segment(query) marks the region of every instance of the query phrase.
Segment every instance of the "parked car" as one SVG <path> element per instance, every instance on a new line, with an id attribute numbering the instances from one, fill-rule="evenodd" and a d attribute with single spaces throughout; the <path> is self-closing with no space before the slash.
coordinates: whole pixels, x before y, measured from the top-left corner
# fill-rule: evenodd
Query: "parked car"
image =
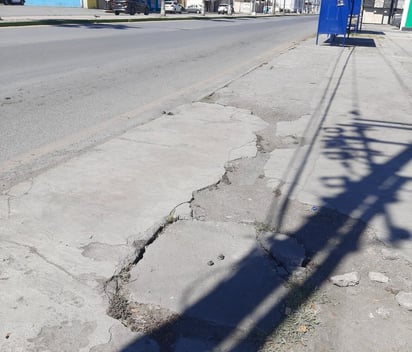
<path id="1" fill-rule="evenodd" d="M 218 14 L 228 14 L 229 5 L 227 4 L 220 4 L 218 8 Z M 234 9 L 232 5 L 231 7 L 231 11 L 232 15 L 234 13 Z"/>
<path id="2" fill-rule="evenodd" d="M 121 12 L 126 13 L 132 15 L 143 13 L 148 16 L 149 12 L 149 7 L 145 1 L 143 0 L 113 0 L 112 3 L 112 10 L 114 11 L 115 15 L 119 15 Z"/>
<path id="3" fill-rule="evenodd" d="M 189 5 L 186 10 L 187 10 L 188 13 L 195 13 L 200 14 L 202 11 L 202 6 L 197 4 L 192 4 L 194 5 Z"/>
<path id="4" fill-rule="evenodd" d="M 25 1 L 26 0 L 3 0 L 4 5 L 14 4 L 19 5 L 24 5 Z"/>
<path id="5" fill-rule="evenodd" d="M 165 1 L 165 12 L 174 13 L 182 13 L 183 8 L 182 7 L 177 1 Z"/>

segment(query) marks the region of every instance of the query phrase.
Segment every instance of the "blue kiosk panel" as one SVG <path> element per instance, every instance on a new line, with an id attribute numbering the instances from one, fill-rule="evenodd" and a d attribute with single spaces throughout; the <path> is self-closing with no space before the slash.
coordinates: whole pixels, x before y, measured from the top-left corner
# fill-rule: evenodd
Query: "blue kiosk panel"
<path id="1" fill-rule="evenodd" d="M 342 35 L 346 35 L 348 32 L 349 25 L 354 18 L 356 21 L 355 29 L 357 29 L 357 21 L 359 17 L 361 9 L 361 0 L 322 0 L 318 24 L 317 41 L 319 34 L 328 34 L 329 36 Z"/>

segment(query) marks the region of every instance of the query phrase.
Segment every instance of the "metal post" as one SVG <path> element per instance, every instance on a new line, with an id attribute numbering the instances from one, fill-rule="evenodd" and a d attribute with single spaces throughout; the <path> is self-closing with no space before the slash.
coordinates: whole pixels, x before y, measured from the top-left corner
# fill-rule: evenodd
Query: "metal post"
<path id="1" fill-rule="evenodd" d="M 165 0 L 161 0 L 160 16 L 164 16 L 162 17 L 166 16 L 165 9 Z"/>

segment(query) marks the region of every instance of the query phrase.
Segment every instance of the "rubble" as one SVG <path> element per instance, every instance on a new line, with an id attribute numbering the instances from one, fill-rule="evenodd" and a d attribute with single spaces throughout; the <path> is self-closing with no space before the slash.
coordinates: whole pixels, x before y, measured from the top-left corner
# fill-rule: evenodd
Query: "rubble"
<path id="1" fill-rule="evenodd" d="M 405 308 L 410 311 L 412 311 L 412 292 L 410 292 L 400 291 L 395 297 L 395 298 L 399 305 Z"/>
<path id="2" fill-rule="evenodd" d="M 389 282 L 389 278 L 385 275 L 383 273 L 377 272 L 369 272 L 368 276 L 371 281 L 379 282 L 381 283 L 385 283 Z"/>
<path id="3" fill-rule="evenodd" d="M 337 275 L 330 278 L 331 282 L 335 285 L 341 287 L 355 286 L 359 284 L 360 278 L 360 276 L 358 272 L 349 272 L 351 273 L 346 273 L 341 275 Z"/>

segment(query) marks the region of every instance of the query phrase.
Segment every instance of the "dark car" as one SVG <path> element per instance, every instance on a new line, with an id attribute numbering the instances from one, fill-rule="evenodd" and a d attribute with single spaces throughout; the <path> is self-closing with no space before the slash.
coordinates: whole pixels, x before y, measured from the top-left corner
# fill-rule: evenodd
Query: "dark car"
<path id="1" fill-rule="evenodd" d="M 113 0 L 112 3 L 112 10 L 114 11 L 115 15 L 119 15 L 120 13 L 121 12 L 126 13 L 132 15 L 143 13 L 148 16 L 149 12 L 149 7 L 145 1 L 143 0 Z"/>
<path id="2" fill-rule="evenodd" d="M 20 5 L 24 5 L 25 1 L 26 0 L 3 0 L 2 3 L 3 1 L 4 5 L 15 4 Z"/>

